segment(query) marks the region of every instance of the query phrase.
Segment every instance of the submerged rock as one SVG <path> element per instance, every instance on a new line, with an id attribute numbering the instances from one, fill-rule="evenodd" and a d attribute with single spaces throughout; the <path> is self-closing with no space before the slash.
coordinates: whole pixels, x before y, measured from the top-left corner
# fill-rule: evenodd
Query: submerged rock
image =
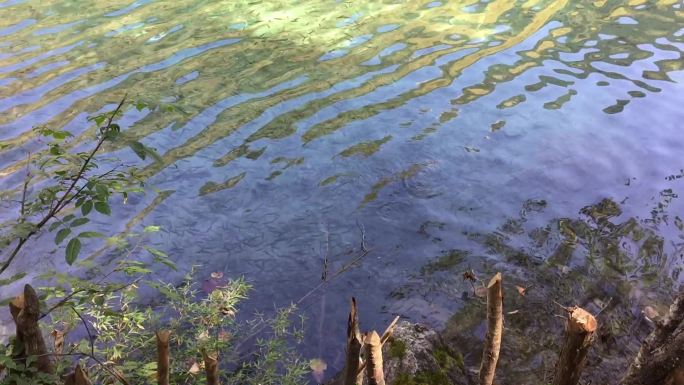
<path id="1" fill-rule="evenodd" d="M 439 333 L 423 325 L 406 322 L 401 322 L 396 326 L 393 336 L 383 348 L 383 352 L 386 383 L 392 385 L 421 385 L 425 384 L 444 385 L 450 384 L 457 385 L 466 385 L 471 383 L 460 352 L 445 343 Z"/>
<path id="2" fill-rule="evenodd" d="M 385 382 L 389 385 L 469 385 L 475 383 L 464 365 L 462 356 L 459 351 L 447 345 L 438 332 L 423 325 L 402 321 L 396 325 L 393 335 L 383 347 Z M 342 373 L 338 373 L 327 385 L 339 385 L 343 383 Z"/>

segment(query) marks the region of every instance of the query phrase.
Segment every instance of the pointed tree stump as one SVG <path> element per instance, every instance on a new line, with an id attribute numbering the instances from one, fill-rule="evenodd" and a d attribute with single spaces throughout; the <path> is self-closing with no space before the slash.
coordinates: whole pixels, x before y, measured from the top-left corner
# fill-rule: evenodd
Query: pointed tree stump
<path id="1" fill-rule="evenodd" d="M 38 372 L 50 374 L 54 372 L 53 364 L 47 350 L 38 322 L 40 316 L 39 303 L 38 297 L 35 291 L 30 285 L 26 284 L 24 288 L 24 293 L 10 302 L 9 306 L 12 317 L 16 325 L 16 343 L 20 354 L 16 357 L 25 365 L 29 356 L 35 357 L 31 365 L 36 368 Z"/>
<path id="2" fill-rule="evenodd" d="M 356 302 L 355 298 L 352 297 L 351 302 L 351 308 L 348 319 L 347 336 L 347 341 L 346 364 L 344 371 L 344 385 L 361 385 L 363 381 L 363 372 L 360 370 L 361 360 L 360 354 L 363 343 L 363 339 L 359 329 L 358 316 Z"/>
<path id="3" fill-rule="evenodd" d="M 368 381 L 368 385 L 385 385 L 383 368 L 382 345 L 380 337 L 376 331 L 373 331 L 366 334 L 364 338 L 366 358 L 366 373 Z"/>
<path id="4" fill-rule="evenodd" d="M 684 384 L 684 288 L 679 293 L 666 316 L 660 321 L 656 322 L 656 327 L 643 343 L 637 355 L 631 365 L 626 375 L 621 381 L 620 385 L 659 385 L 663 384 L 672 385 L 679 385 Z"/>
<path id="5" fill-rule="evenodd" d="M 492 385 L 499 356 L 503 330 L 503 307 L 502 278 L 501 273 L 497 273 L 490 281 L 487 287 L 487 330 L 485 336 L 485 342 L 479 375 L 480 385 Z"/>
<path id="6" fill-rule="evenodd" d="M 157 351 L 157 379 L 158 385 L 169 385 L 169 345 L 170 331 L 168 330 L 156 331 Z"/>
<path id="7" fill-rule="evenodd" d="M 206 385 L 219 385 L 218 357 L 218 353 L 214 352 L 210 352 L 202 351 L 205 366 L 206 378 Z"/>
<path id="8" fill-rule="evenodd" d="M 64 385 L 92 385 L 92 383 L 84 369 L 83 369 L 79 363 L 76 367 L 73 373 L 68 374 L 64 378 Z"/>
<path id="9" fill-rule="evenodd" d="M 586 357 L 590 347 L 594 339 L 597 326 L 597 322 L 593 315 L 583 309 L 578 307 L 570 308 L 565 330 L 565 338 L 558 361 L 555 368 L 553 385 L 575 385 L 579 382 L 580 376 L 586 362 Z"/>

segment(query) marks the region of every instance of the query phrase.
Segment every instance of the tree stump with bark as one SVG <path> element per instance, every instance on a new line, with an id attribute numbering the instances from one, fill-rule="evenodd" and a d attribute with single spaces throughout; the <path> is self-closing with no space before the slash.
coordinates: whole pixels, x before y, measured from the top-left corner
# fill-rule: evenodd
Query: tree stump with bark
<path id="1" fill-rule="evenodd" d="M 555 368 L 554 385 L 575 385 L 579 382 L 580 376 L 586 362 L 586 358 L 590 347 L 593 342 L 597 328 L 597 322 L 594 316 L 582 308 L 575 307 L 570 309 L 565 331 L 565 338 L 558 361 Z"/>
<path id="2" fill-rule="evenodd" d="M 40 315 L 39 302 L 38 297 L 35 291 L 30 285 L 26 284 L 24 288 L 24 293 L 18 296 L 10 302 L 9 306 L 11 314 L 16 326 L 16 338 L 15 343 L 19 354 L 15 357 L 26 365 L 28 361 L 27 358 L 31 356 L 35 358 L 30 365 L 35 367 L 38 372 L 49 374 L 54 372 L 53 364 L 51 358 L 48 353 L 38 322 Z"/>
<path id="3" fill-rule="evenodd" d="M 501 273 L 497 273 L 490 281 L 487 287 L 487 330 L 485 336 L 485 346 L 483 352 L 479 375 L 480 385 L 491 385 L 494 379 L 496 367 L 498 361 L 503 331 L 503 307 L 502 278 Z"/>
<path id="4" fill-rule="evenodd" d="M 621 381 L 620 385 L 684 385 L 684 287 L 678 294 L 667 315 L 660 321 L 656 321 L 656 327 L 643 343 L 637 355 L 631 365 L 626 376 Z"/>

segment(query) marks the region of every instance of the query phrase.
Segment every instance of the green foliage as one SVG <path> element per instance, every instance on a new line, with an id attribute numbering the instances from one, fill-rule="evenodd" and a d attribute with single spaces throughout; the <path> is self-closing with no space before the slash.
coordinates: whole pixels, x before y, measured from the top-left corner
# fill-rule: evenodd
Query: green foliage
<path id="1" fill-rule="evenodd" d="M 0 368 L 4 368 L 4 376 L 0 382 L 4 385 L 51 385 L 61 383 L 57 375 L 50 375 L 38 372 L 31 364 L 35 359 L 35 357 L 28 357 L 24 363 L 16 359 L 15 355 L 21 352 L 22 348 L 17 346 L 14 339 L 8 345 L 0 349 Z"/>
<path id="2" fill-rule="evenodd" d="M 116 383 L 120 374 L 133 384 L 152 384 L 156 371 L 155 330 L 171 330 L 172 384 L 203 384 L 202 351 L 218 352 L 224 384 L 305 384 L 309 364 L 297 354 L 292 342 L 301 343 L 303 327 L 291 321 L 296 310 L 294 306 L 279 310 L 271 319 L 260 315 L 241 323 L 236 322 L 239 301 L 245 299 L 250 287 L 242 278 L 227 280 L 217 272 L 208 294 L 198 288 L 194 272 L 189 273 L 179 286 L 151 280 L 150 275 L 161 266 L 176 270 L 175 264 L 164 251 L 142 244 L 146 235 L 160 231 L 159 226 L 146 226 L 141 233 L 126 233 L 109 237 L 81 227 L 89 223 L 94 216 L 112 214 L 112 197 L 120 196 L 125 204 L 129 194 L 143 192 L 144 184 L 141 172 L 114 159 L 98 162 L 98 153 L 104 146 L 121 147 L 128 146 L 140 159 L 159 158 L 155 152 L 141 143 L 125 138 L 119 125 L 113 122 L 122 111 L 125 99 L 115 110 L 88 118 L 97 125 L 95 143 L 86 153 L 73 150 L 80 145 L 68 131 L 43 127 L 34 128 L 45 141 L 46 150 L 27 158 L 26 176 L 22 190 L 0 191 L 0 203 L 17 212 L 16 219 L 0 223 L 0 256 L 0 275 L 4 272 L 29 238 L 53 231 L 55 246 L 64 247 L 66 264 L 77 262 L 85 241 L 94 238 L 104 239 L 112 258 L 110 264 L 96 264 L 86 259 L 78 262 L 88 269 L 85 277 L 53 271 L 38 277 L 49 285 L 38 290 L 46 304 L 41 326 L 53 336 L 56 372 L 61 375 L 72 371 L 77 359 L 87 368 L 94 383 Z M 0 347 L 0 367 L 4 373 L 3 385 L 61 384 L 60 376 L 46 376 L 35 372 L 29 356 L 28 363 L 17 359 L 22 347 L 13 343 Z M 0 280 L 0 286 L 15 282 L 26 275 L 22 273 Z M 143 301 L 153 290 L 157 291 L 153 305 Z M 133 104 L 139 110 L 154 107 L 142 101 Z M 243 348 L 245 343 L 252 344 L 256 337 L 255 350 Z M 103 163 L 112 168 L 102 173 Z"/>
<path id="3" fill-rule="evenodd" d="M 51 281 L 49 286 L 40 289 L 46 302 L 51 304 L 45 328 L 65 337 L 65 355 L 57 357 L 57 374 L 72 370 L 74 357 L 83 359 L 86 364 L 100 366 L 94 358 L 114 366 L 133 384 L 151 383 L 156 371 L 155 330 L 171 330 L 170 352 L 172 356 L 170 372 L 172 384 L 191 384 L 202 383 L 204 377 L 202 351 L 218 352 L 222 371 L 222 384 L 235 384 L 294 385 L 307 383 L 308 361 L 301 359 L 293 343 L 301 343 L 303 336 L 303 319 L 296 324 L 291 321 L 297 309 L 293 306 L 279 309 L 273 317 L 258 316 L 239 324 L 236 320 L 239 304 L 247 295 L 251 287 L 241 278 L 228 280 L 215 273 L 216 287 L 208 294 L 198 288 L 196 273 L 190 272 L 179 285 L 166 284 L 148 279 L 156 263 L 148 264 L 132 258 L 145 249 L 143 234 L 129 234 L 123 241 L 127 245 L 119 249 L 122 256 L 109 272 L 101 271 L 89 279 L 83 279 L 67 274 L 51 272 L 41 277 Z M 106 370 L 90 370 L 93 383 L 107 383 L 112 380 L 112 374 Z M 149 305 L 140 302 L 141 290 L 157 290 L 157 304 Z M 17 370 L 17 375 L 32 380 L 33 373 Z M 70 340 L 70 335 L 81 336 L 85 333 L 89 337 Z M 12 360 L 11 351 L 5 351 L 6 360 Z M 29 381 L 16 384 L 34 384 Z M 244 342 L 251 344 L 246 350 Z"/>
<path id="4" fill-rule="evenodd" d="M 389 357 L 392 358 L 400 359 L 400 360 L 404 358 L 406 353 L 406 343 L 400 340 L 395 339 L 390 343 L 389 350 Z"/>
<path id="5" fill-rule="evenodd" d="M 107 159 L 106 163 L 114 165 L 108 171 L 100 172 L 101 166 L 98 162 L 98 154 L 105 144 L 115 146 L 129 143 L 122 137 L 119 125 L 113 122 L 122 111 L 124 101 L 113 111 L 88 118 L 97 125 L 94 145 L 87 152 L 72 151 L 80 145 L 69 131 L 42 126 L 34 128 L 34 132 L 45 141 L 45 150 L 29 156 L 26 162 L 26 176 L 21 189 L 0 192 L 0 204 L 9 205 L 9 212 L 16 212 L 16 218 L 0 224 L 0 252 L 4 260 L 0 266 L 0 275 L 6 269 L 29 238 L 40 234 L 43 228 L 55 233 L 55 244 L 59 245 L 68 240 L 65 250 L 65 260 L 69 265 L 76 261 L 82 248 L 83 239 L 101 236 L 93 232 L 75 232 L 75 228 L 89 223 L 94 211 L 103 215 L 111 215 L 110 199 L 119 194 L 125 202 L 130 193 L 143 192 L 144 182 L 136 167 L 126 167 L 117 159 Z M 153 150 L 136 145 L 136 153 L 141 156 L 140 149 L 144 148 L 146 154 Z M 66 211 L 70 214 L 62 216 Z"/>

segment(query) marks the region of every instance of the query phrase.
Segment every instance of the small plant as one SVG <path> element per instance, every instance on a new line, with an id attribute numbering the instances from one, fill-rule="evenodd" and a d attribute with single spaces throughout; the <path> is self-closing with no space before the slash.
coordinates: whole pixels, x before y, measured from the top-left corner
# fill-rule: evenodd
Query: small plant
<path id="1" fill-rule="evenodd" d="M 105 215 L 111 215 L 110 200 L 113 195 L 121 195 L 125 203 L 130 193 L 143 192 L 144 182 L 137 168 L 127 167 L 118 160 L 108 159 L 106 164 L 116 164 L 103 173 L 96 157 L 106 143 L 127 144 L 139 156 L 144 159 L 146 155 L 155 152 L 138 142 L 122 139 L 120 126 L 113 121 L 119 116 L 126 101 L 125 96 L 113 111 L 94 116 L 88 119 L 97 125 L 95 144 L 89 151 L 71 153 L 73 135 L 68 131 L 49 128 L 44 126 L 34 128 L 35 133 L 48 140 L 45 151 L 27 156 L 25 179 L 20 191 L 14 190 L 0 192 L 0 203 L 16 211 L 16 217 L 0 224 L 0 254 L 5 256 L 0 265 L 0 276 L 4 273 L 30 239 L 38 235 L 45 229 L 56 234 L 54 239 L 57 246 L 66 242 L 65 260 L 70 266 L 78 258 L 84 239 L 104 237 L 100 233 L 89 231 L 79 231 L 80 227 L 88 223 L 90 215 L 95 212 Z M 145 104 L 136 103 L 136 108 L 144 108 Z"/>

